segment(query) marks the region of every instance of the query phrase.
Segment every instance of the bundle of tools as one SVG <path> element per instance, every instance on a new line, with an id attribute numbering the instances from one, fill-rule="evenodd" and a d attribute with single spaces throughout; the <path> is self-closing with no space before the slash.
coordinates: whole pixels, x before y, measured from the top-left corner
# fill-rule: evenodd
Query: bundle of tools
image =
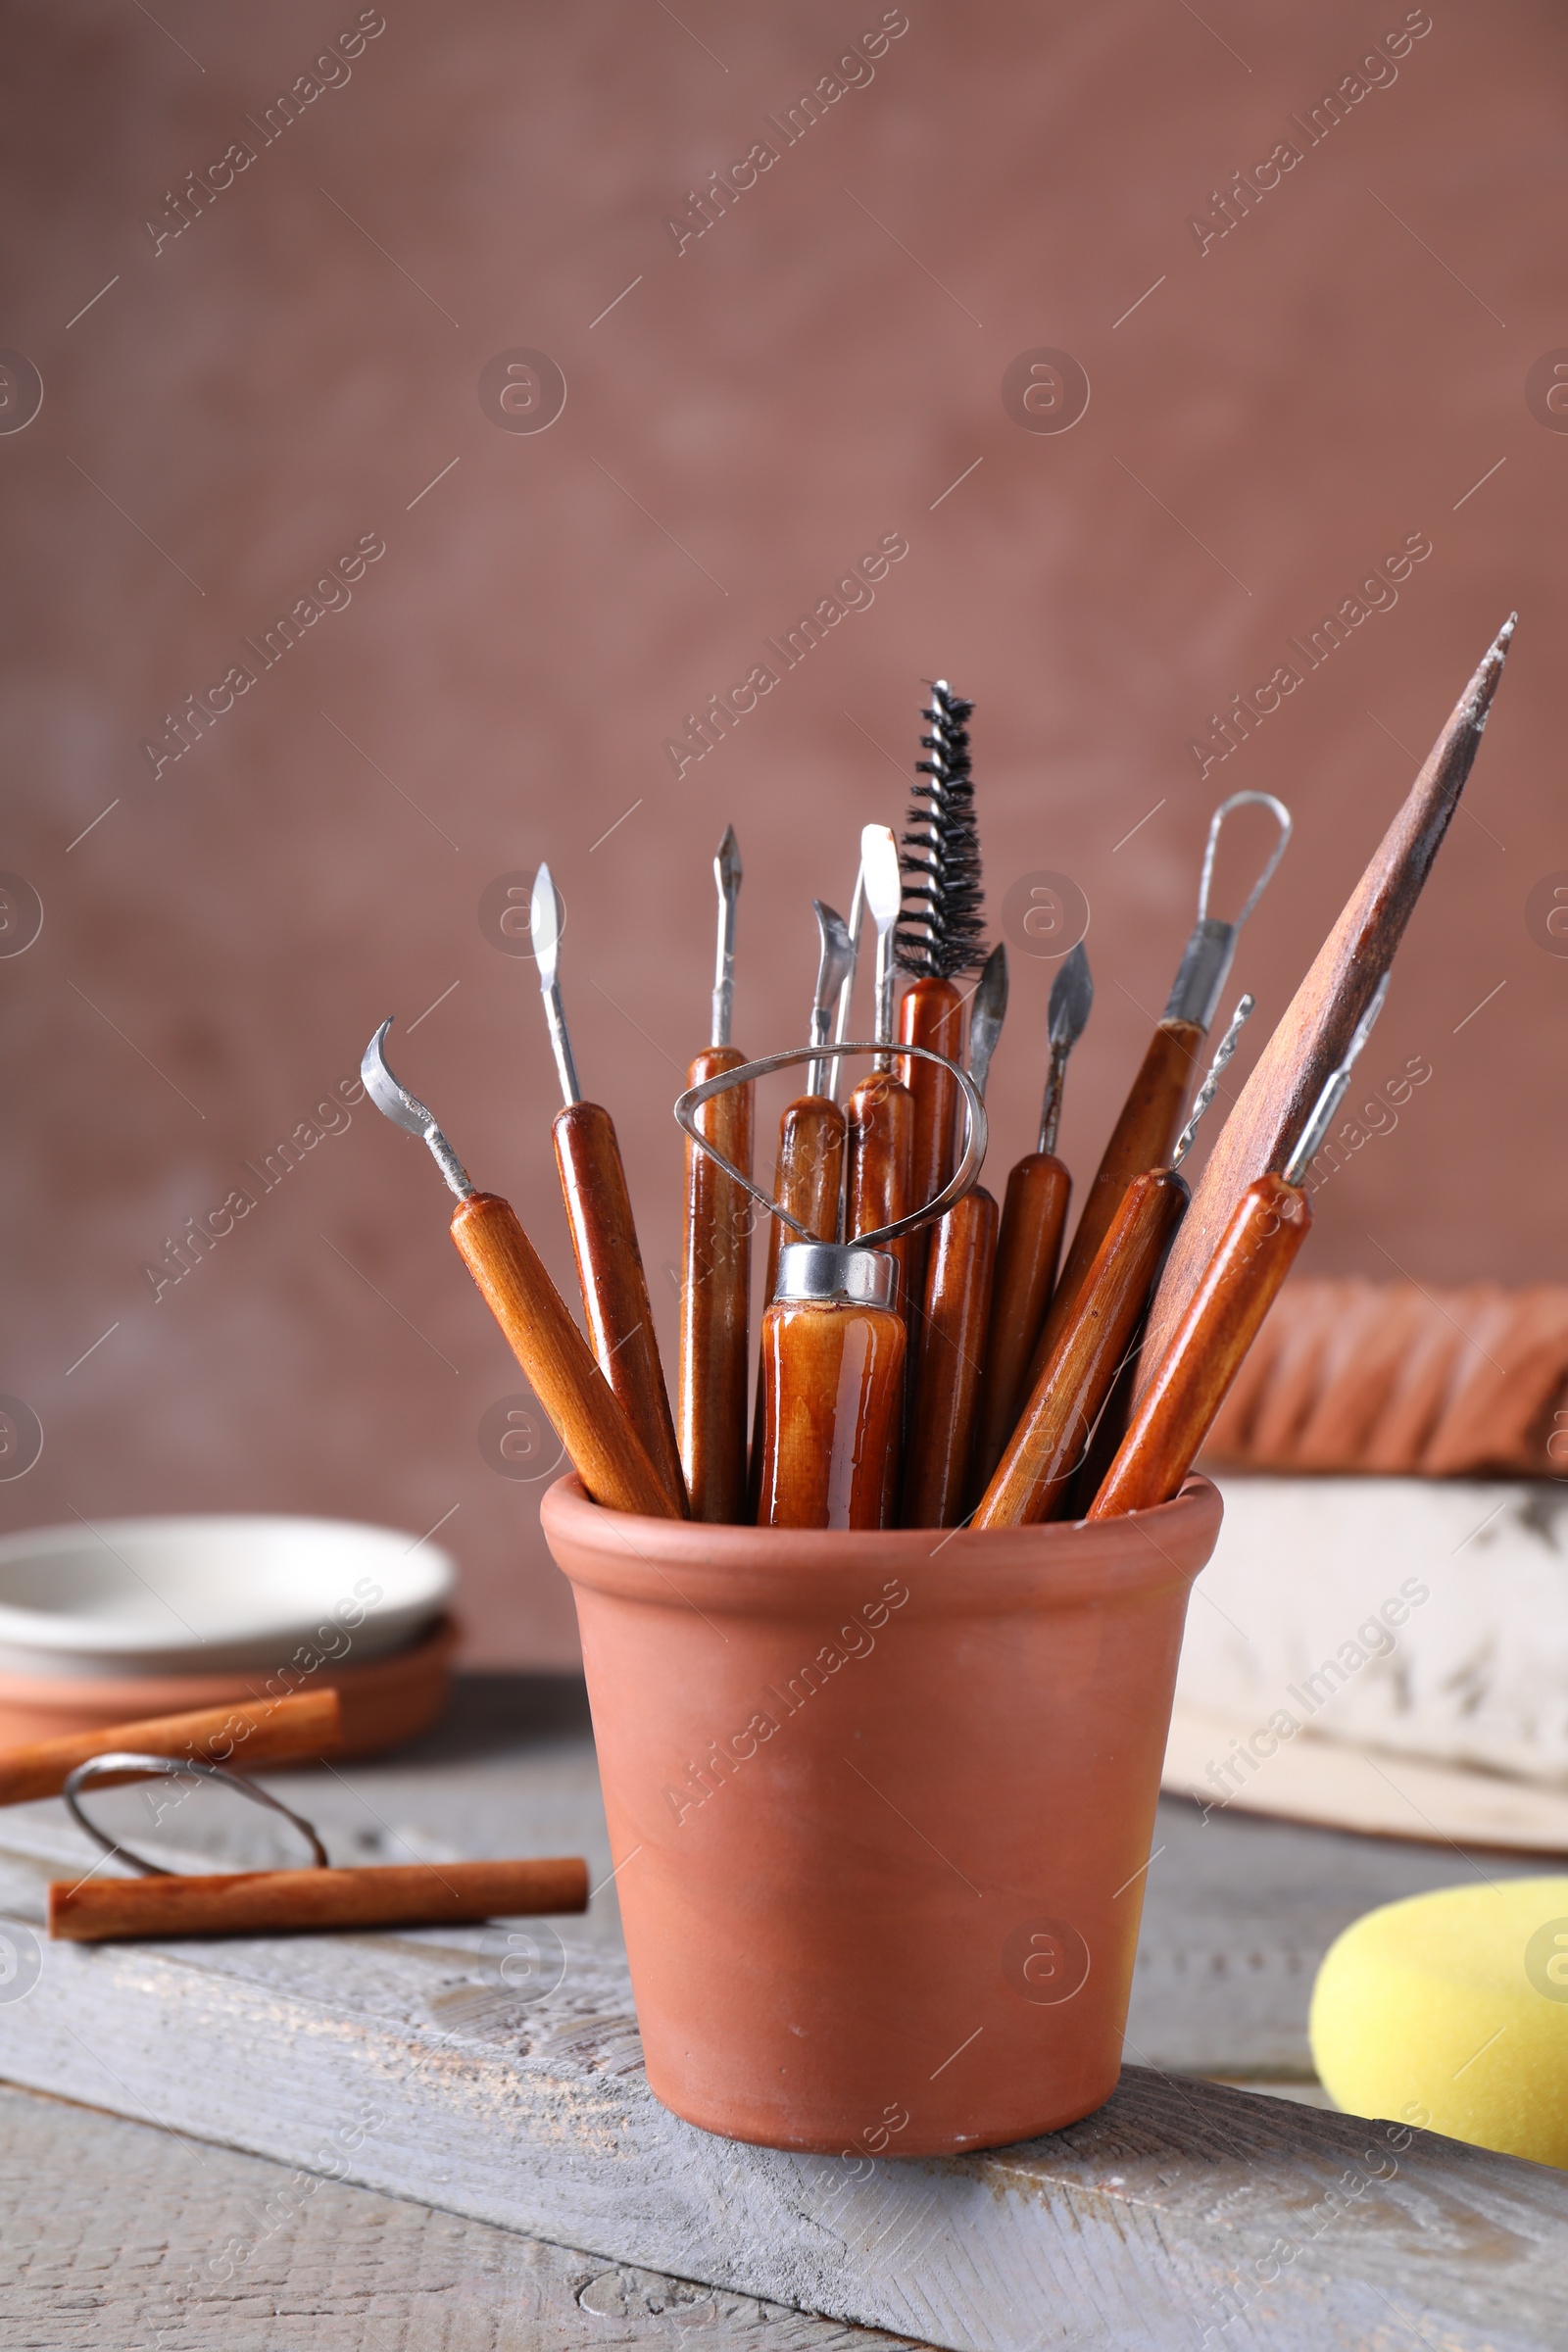
<path id="1" fill-rule="evenodd" d="M 1468 775 L 1514 627 L 1510 617 L 1486 655 L 1219 1132 L 1194 1195 L 1179 1172 L 1253 1002 L 1244 996 L 1187 1111 L 1241 932 L 1285 853 L 1292 818 L 1271 794 L 1238 792 L 1213 812 L 1197 914 L 1171 992 L 1060 1257 L 1072 1179 L 1055 1151 L 1066 1063 L 1092 1009 L 1093 986 L 1081 939 L 1063 958 L 1050 998 L 1047 1077 L 1038 1147 L 1010 1170 L 1002 1206 L 977 1183 L 986 1149 L 985 1088 L 1008 1000 L 1005 948 L 985 949 L 967 700 L 933 685 L 907 831 L 866 825 L 850 919 L 815 902 L 820 950 L 808 1045 L 749 1061 L 731 1040 L 740 856 L 729 828 L 714 858 L 720 915 L 710 1043 L 695 1059 L 674 1113 L 687 1138 L 678 1398 L 671 1415 L 615 1130 L 607 1110 L 581 1101 L 559 984 L 560 907 L 547 866 L 533 886 L 532 940 L 564 1098 L 554 1136 L 591 1348 L 506 1200 L 475 1190 L 429 1112 L 387 1068 L 384 1023 L 364 1055 L 366 1087 L 387 1116 L 426 1142 L 456 1199 L 452 1235 L 591 1497 L 619 1511 L 791 1528 L 997 1528 L 1147 1509 L 1174 1497 L 1312 1222 L 1307 1180 L 1386 994 L 1394 956 Z M 1240 912 L 1227 921 L 1208 912 L 1216 851 L 1226 818 L 1247 804 L 1268 810 L 1278 837 Z M 782 1113 L 771 1192 L 753 1182 L 754 1089 L 760 1078 L 805 1063 L 805 1090 Z M 756 1408 L 750 1415 L 753 1202 L 768 1214 Z M 848 1038 L 862 928 L 875 933 L 872 1037 Z M 845 1061 L 858 1055 L 872 1064 L 842 1103 Z"/>

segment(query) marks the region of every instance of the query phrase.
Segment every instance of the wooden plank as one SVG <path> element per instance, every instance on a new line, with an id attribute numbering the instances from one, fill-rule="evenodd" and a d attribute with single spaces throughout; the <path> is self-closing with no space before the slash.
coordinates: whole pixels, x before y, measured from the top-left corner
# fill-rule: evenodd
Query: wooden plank
<path id="1" fill-rule="evenodd" d="M 1033 2352 L 1058 2346 L 1353 2348 L 1422 2329 L 1449 2352 L 1556 2352 L 1568 2283 L 1568 2183 L 1558 2174 L 1413 2132 L 1131 2068 L 1102 2113 L 1052 2138 L 959 2160 L 905 2163 L 801 2157 L 734 2145 L 681 2125 L 647 2093 L 623 1964 L 612 1954 L 575 1948 L 557 1988 L 533 2002 L 503 1984 L 480 1931 L 174 1946 L 47 1946 L 32 1989 L 0 2006 L 0 2076 L 316 2172 L 337 2167 L 364 2185 L 631 2264 L 965 2352 Z M 62 1831 L 16 1819 L 0 1830 L 0 1913 L 39 1918 L 41 1878 L 86 1850 Z"/>
<path id="2" fill-rule="evenodd" d="M 696 2329 L 704 2352 L 901 2352 L 907 2340 L 796 2313 L 774 2304 L 624 2266 L 223 2149 L 194 2146 L 151 2128 L 29 2093 L 0 2090 L 0 2342 L 34 2352 L 122 2352 L 144 2345 L 172 2352 L 274 2352 L 308 2343 L 312 2352 L 690 2352 Z"/>
<path id="3" fill-rule="evenodd" d="M 1179 1704 L 1174 1710 L 1162 1772 L 1163 1788 L 1190 1796 L 1210 1809 L 1248 1811 L 1383 1837 L 1559 1857 L 1568 1852 L 1568 1791 L 1363 1746 L 1306 1733 L 1253 1750 L 1247 1779 L 1233 1760 L 1268 1718 L 1244 1719 Z M 1233 1766 L 1228 1778 L 1216 1767 Z"/>

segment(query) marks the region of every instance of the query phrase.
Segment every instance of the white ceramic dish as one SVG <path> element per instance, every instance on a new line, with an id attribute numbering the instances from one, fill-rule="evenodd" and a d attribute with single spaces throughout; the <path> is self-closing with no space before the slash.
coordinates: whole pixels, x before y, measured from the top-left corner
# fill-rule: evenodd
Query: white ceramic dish
<path id="1" fill-rule="evenodd" d="M 217 1515 L 129 1519 L 30 1530 L 0 1540 L 0 1673 L 56 1679 L 175 1675 L 277 1668 L 308 1644 L 318 1658 L 367 1660 L 408 1645 L 443 1612 L 456 1584 L 456 1564 L 445 1550 L 398 1530 L 333 1519 L 260 1515 Z"/>

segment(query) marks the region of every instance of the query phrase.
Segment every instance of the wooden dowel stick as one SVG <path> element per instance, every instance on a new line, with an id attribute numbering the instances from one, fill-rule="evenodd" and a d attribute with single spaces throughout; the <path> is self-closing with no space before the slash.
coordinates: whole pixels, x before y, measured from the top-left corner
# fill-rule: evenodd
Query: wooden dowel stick
<path id="1" fill-rule="evenodd" d="M 450 1224 L 455 1244 L 592 1497 L 609 1508 L 662 1517 L 679 1516 L 619 1400 L 614 1396 L 510 1204 L 498 1196 L 478 1192 L 459 1201 Z"/>
<path id="2" fill-rule="evenodd" d="M 330 1688 L 264 1702 L 251 1701 L 142 1720 L 0 1750 L 0 1807 L 59 1795 L 72 1770 L 100 1754 L 121 1750 L 210 1762 L 245 1772 L 263 1764 L 321 1754 L 341 1744 L 341 1717 L 337 1690 Z"/>
<path id="3" fill-rule="evenodd" d="M 1229 1389 L 1312 1224 L 1312 1211 L 1305 1192 L 1269 1172 L 1250 1185 L 1243 1197 L 1159 1363 L 1088 1516 L 1097 1520 L 1155 1506 L 1178 1494 Z"/>
<path id="4" fill-rule="evenodd" d="M 206 1935 L 260 1935 L 339 1929 L 472 1923 L 489 1919 L 583 1912 L 588 1900 L 587 1867 L 583 1858 L 564 1857 L 359 1868 L 55 1882 L 48 1888 L 48 1932 L 53 1938 L 81 1941 Z"/>

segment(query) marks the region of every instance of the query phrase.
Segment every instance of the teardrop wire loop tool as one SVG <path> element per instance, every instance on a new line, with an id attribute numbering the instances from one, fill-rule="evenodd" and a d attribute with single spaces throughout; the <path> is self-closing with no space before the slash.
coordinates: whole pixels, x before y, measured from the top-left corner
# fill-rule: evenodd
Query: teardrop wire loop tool
<path id="1" fill-rule="evenodd" d="M 762 1525 L 853 1529 L 889 1525 L 895 1496 L 887 1466 L 896 1453 L 906 1340 L 904 1322 L 894 1304 L 897 1265 L 886 1247 L 961 1201 L 978 1178 L 987 1141 L 983 1101 L 969 1074 L 947 1062 L 964 1102 L 964 1150 L 960 1165 L 940 1195 L 922 1207 L 858 1235 L 850 1242 L 820 1240 L 732 1164 L 721 1168 L 800 1238 L 781 1248 L 775 1293 L 764 1313 L 761 1334 L 763 1427 L 756 1516 Z M 676 1119 L 698 1150 L 718 1158 L 697 1124 L 701 1106 L 716 1093 L 816 1058 L 881 1054 L 881 1041 L 815 1044 L 767 1056 L 689 1090 L 674 1106 Z M 942 1061 L 931 1049 L 906 1046 L 905 1052 Z"/>
<path id="2" fill-rule="evenodd" d="M 60 1793 L 74 1823 L 111 1858 L 119 1858 L 141 1876 L 162 1879 L 178 1875 L 140 1855 L 122 1841 L 110 1837 L 87 1816 L 79 1801 L 81 1791 L 96 1782 L 109 1781 L 116 1785 L 164 1777 L 184 1781 L 193 1777 L 217 1783 L 282 1817 L 299 1833 L 311 1849 L 315 1869 L 329 1869 L 328 1855 L 314 1826 L 265 1789 L 240 1775 L 216 1764 L 198 1758 L 172 1758 L 140 1751 L 106 1751 L 77 1765 L 68 1777 Z"/>
<path id="3" fill-rule="evenodd" d="M 1090 1267 L 1133 1177 L 1168 1163 L 1201 1045 L 1208 1030 L 1244 926 L 1279 865 L 1294 827 L 1290 811 L 1272 795 L 1249 790 L 1230 796 L 1212 812 L 1201 868 L 1197 921 L 1184 949 L 1170 995 L 1084 1201 L 1077 1226 L 1028 1371 L 1032 1388 L 1046 1355 L 1071 1321 Z M 1238 915 L 1228 921 L 1210 916 L 1208 909 L 1216 855 L 1227 817 L 1245 806 L 1261 806 L 1273 815 L 1279 835 Z"/>
<path id="4" fill-rule="evenodd" d="M 383 1050 L 391 1019 L 379 1027 L 362 1057 L 362 1076 L 370 1099 L 391 1122 L 426 1144 L 457 1202 L 450 1221 L 453 1241 L 591 1496 L 611 1508 L 663 1517 L 679 1515 L 625 1409 L 608 1383 L 509 1202 L 497 1195 L 477 1192 L 428 1108 L 391 1071 Z"/>

